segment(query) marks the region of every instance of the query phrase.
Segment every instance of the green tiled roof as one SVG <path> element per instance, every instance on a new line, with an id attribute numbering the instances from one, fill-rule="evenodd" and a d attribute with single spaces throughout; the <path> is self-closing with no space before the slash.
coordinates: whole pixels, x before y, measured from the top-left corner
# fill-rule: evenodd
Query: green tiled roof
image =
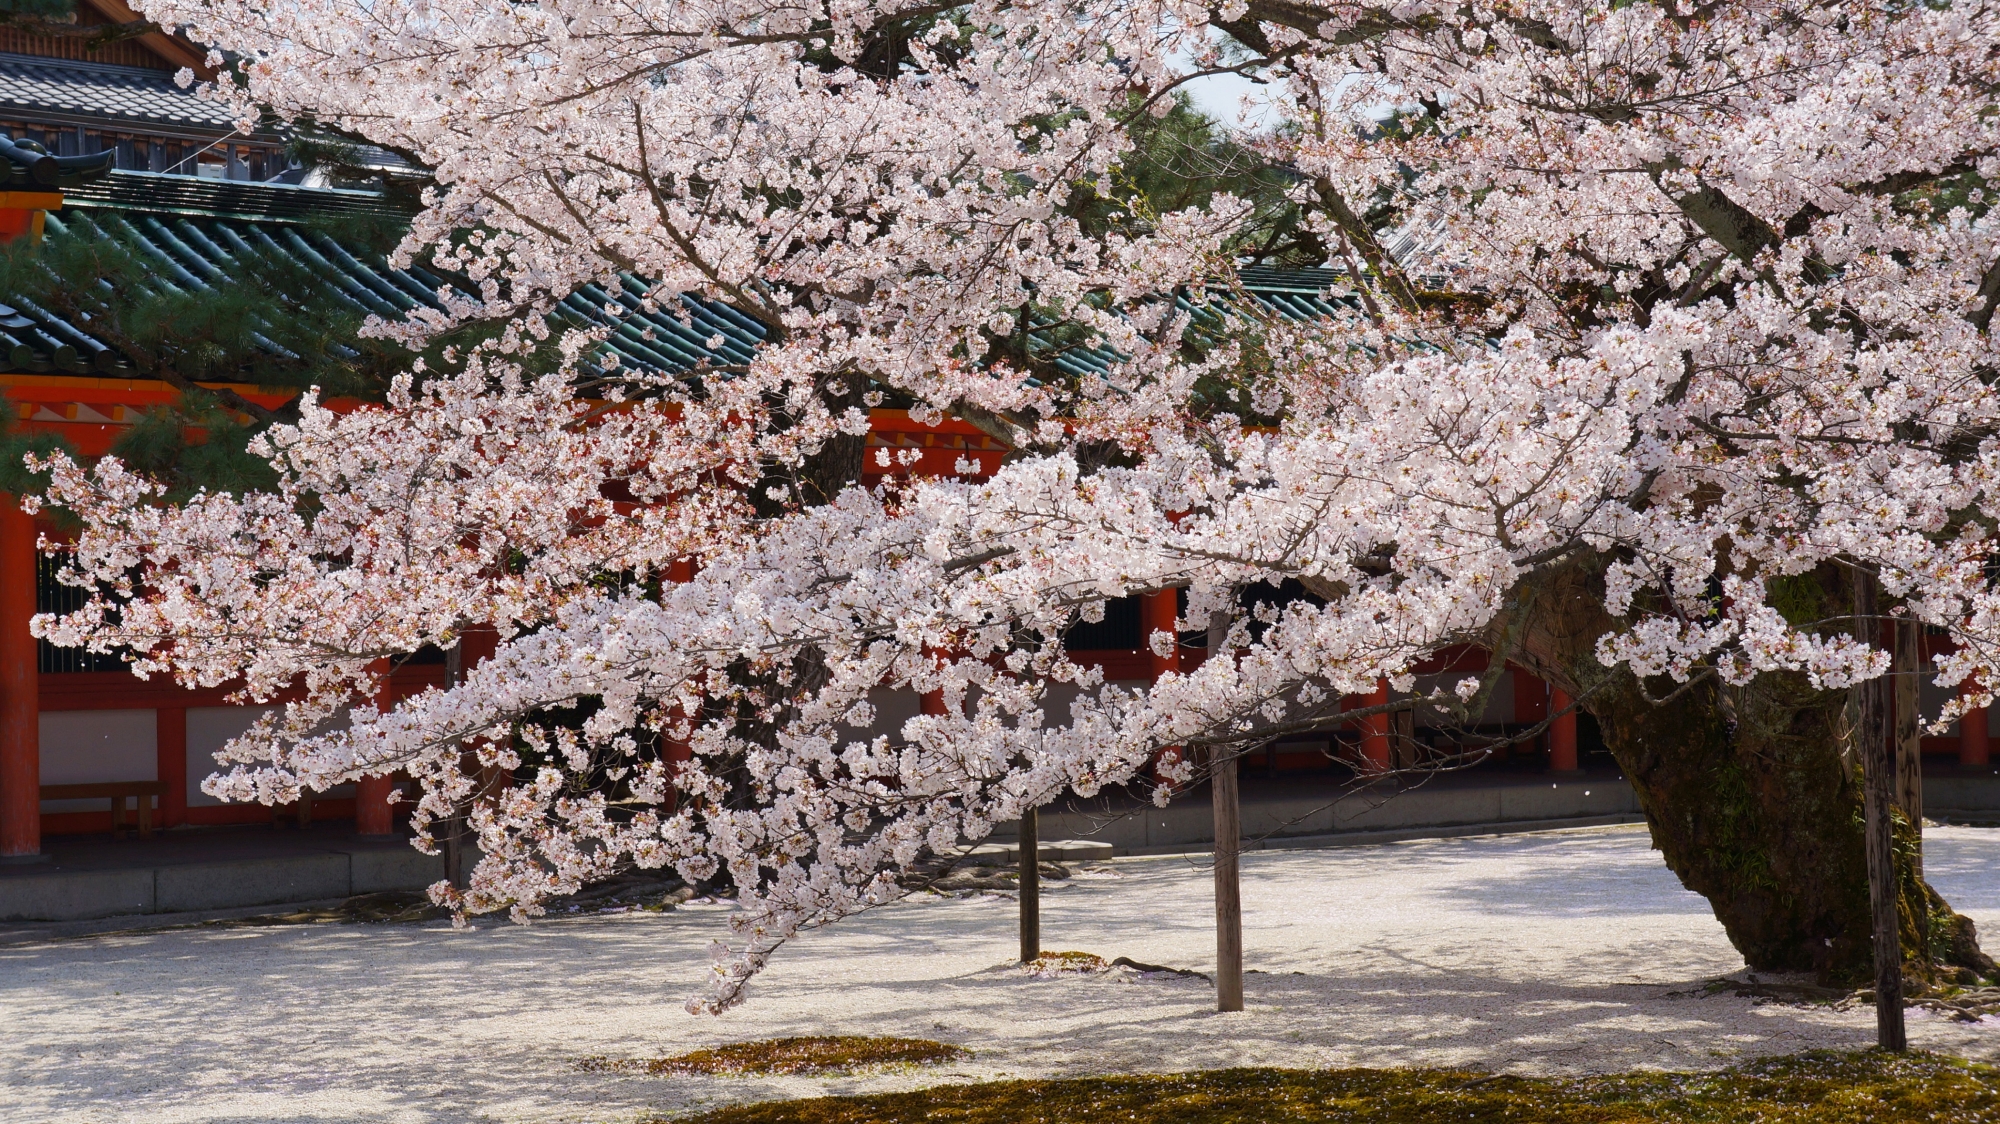
<path id="1" fill-rule="evenodd" d="M 212 207 L 139 207 L 130 193 L 113 203 L 70 194 L 63 210 L 46 218 L 47 238 L 121 238 L 157 267 L 153 283 L 195 293 L 233 272 L 240 260 L 261 255 L 282 254 L 311 268 L 339 299 L 357 311 L 398 319 L 419 306 L 442 310 L 437 294 L 448 285 L 469 293 L 476 287 L 420 266 L 395 269 L 379 254 L 346 243 L 299 219 L 321 202 L 337 211 L 359 193 L 220 182 L 222 204 L 240 202 L 241 188 L 260 188 L 285 205 L 279 214 L 248 218 Z M 642 312 L 637 302 L 648 286 L 629 276 L 620 303 L 632 312 L 623 318 L 606 315 L 611 296 L 598 286 L 588 286 L 561 302 L 559 316 L 573 325 L 609 325 L 614 331 L 606 347 L 626 365 L 645 370 L 681 371 L 709 363 L 746 363 L 765 334 L 760 325 L 720 305 L 683 296 L 668 311 Z M 90 335 L 86 325 L 74 324 L 17 295 L 0 294 L 0 351 L 12 371 L 141 376 L 124 356 Z M 218 186 L 218 182 L 158 176 L 173 200 L 214 203 L 219 199 L 180 191 L 186 185 Z"/>
<path id="2" fill-rule="evenodd" d="M 119 172 L 67 195 L 65 208 L 47 217 L 47 238 L 121 237 L 157 266 L 156 284 L 197 292 L 231 273 L 241 258 L 278 253 L 307 265 L 346 303 L 358 310 L 397 319 L 419 306 L 441 308 L 437 295 L 447 284 L 469 293 L 474 286 L 422 267 L 394 268 L 381 255 L 344 243 L 307 218 L 390 211 L 380 196 L 366 193 Z M 646 371 L 673 372 L 748 362 L 766 335 L 763 325 L 721 304 L 681 296 L 661 310 L 648 311 L 641 305 L 648 283 L 626 274 L 618 295 L 588 284 L 559 303 L 557 318 L 571 325 L 609 327 L 605 348 L 624 366 Z M 0 351 L 12 371 L 141 375 L 125 357 L 91 336 L 84 324 L 71 323 L 19 297 L 0 294 Z M 1244 288 L 1263 308 L 1287 317 L 1307 319 L 1339 313 L 1350 301 L 1323 295 L 1345 281 L 1342 274 L 1328 270 L 1245 269 Z M 1196 331 L 1218 328 L 1231 315 L 1233 295 L 1219 292 L 1198 303 L 1177 295 L 1175 304 L 1193 316 Z M 1108 348 L 1070 346 L 1055 359 L 1056 367 L 1076 375 L 1105 370 L 1120 358 Z M 1056 347 L 1053 325 L 1030 331 L 1043 347 Z"/>
<path id="3" fill-rule="evenodd" d="M 1263 309 L 1289 319 L 1309 320 L 1342 314 L 1359 306 L 1353 297 L 1328 297 L 1329 290 L 1347 287 L 1345 273 L 1326 269 L 1282 270 L 1250 266 L 1239 271 L 1244 292 Z M 1175 294 L 1175 307 L 1191 317 L 1190 335 L 1198 340 L 1215 338 L 1230 318 L 1243 315 L 1235 305 L 1235 293 L 1218 289 L 1207 294 L 1207 299 L 1198 301 L 1186 293 Z M 1055 366 L 1066 373 L 1076 375 L 1105 371 L 1125 358 L 1112 348 L 1101 346 L 1070 346 L 1054 359 Z M 1030 338 L 1045 347 L 1053 340 L 1054 326 L 1045 324 L 1030 330 Z"/>

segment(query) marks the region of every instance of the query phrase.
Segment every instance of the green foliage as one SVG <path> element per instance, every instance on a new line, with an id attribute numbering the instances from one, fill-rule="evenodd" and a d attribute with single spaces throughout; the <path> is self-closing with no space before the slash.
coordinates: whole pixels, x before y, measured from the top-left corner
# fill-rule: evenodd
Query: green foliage
<path id="1" fill-rule="evenodd" d="M 1627 1075 L 1545 1078 L 1433 1069 L 1320 1071 L 1248 1068 L 1175 1074 L 957 1084 L 909 1092 L 773 1102 L 724 1108 L 691 1118 L 691 1124 L 1177 1124 L 1671 1124 L 1981 1124 L 2000 1120 L 2000 1070 L 1933 1055 L 1814 1053 L 1751 1062 L 1714 1073 L 1636 1073 Z"/>
<path id="2" fill-rule="evenodd" d="M 123 217 L 71 214 L 41 242 L 22 240 L 0 252 L 0 291 L 10 303 L 36 305 L 73 324 L 87 325 L 92 336 L 111 348 L 130 365 L 99 373 L 158 379 L 182 390 L 182 400 L 173 408 L 154 410 L 120 439 L 113 452 L 183 495 L 199 488 L 236 491 L 269 483 L 270 469 L 243 449 L 268 416 L 248 426 L 198 383 L 234 383 L 293 392 L 317 384 L 328 394 L 377 399 L 396 370 L 408 368 L 412 355 L 397 345 L 359 337 L 363 314 L 343 304 L 322 278 L 291 256 L 255 247 L 240 255 L 233 273 L 196 276 L 182 263 L 159 260 L 141 243 Z M 0 451 L 11 471 L 20 454 L 10 446 Z M 241 399 L 227 405 L 242 411 Z"/>
<path id="3" fill-rule="evenodd" d="M 27 16 L 66 22 L 76 16 L 75 0 L 0 0 L 0 17 L 15 16 Z"/>
<path id="4" fill-rule="evenodd" d="M 276 476 L 268 461 L 249 453 L 245 447 L 257 427 L 242 422 L 215 403 L 213 397 L 198 391 L 184 394 L 177 406 L 150 411 L 115 443 L 110 452 L 133 469 L 168 484 L 168 499 L 178 503 L 200 489 L 240 494 L 276 487 Z"/>
<path id="5" fill-rule="evenodd" d="M 1978 222 L 1988 214 L 1995 202 L 1994 187 L 1975 171 L 1967 171 L 1958 175 L 1948 177 L 1898 196 L 1896 202 L 1899 209 L 1911 213 L 1926 213 L 1939 216 L 1947 215 L 1957 209 L 1964 209 L 1970 222 Z"/>
<path id="6" fill-rule="evenodd" d="M 1766 583 L 1771 605 L 1794 627 L 1814 625 L 1831 615 L 1822 578 L 1818 572 L 1813 571 L 1800 574 L 1771 576 Z"/>
<path id="7" fill-rule="evenodd" d="M 17 425 L 11 408 L 0 414 L 0 492 L 15 494 L 39 494 L 49 483 L 47 472 L 33 473 L 28 471 L 23 459 L 30 454 L 46 457 L 58 451 L 74 455 L 74 449 L 54 433 L 24 431 Z"/>
<path id="8" fill-rule="evenodd" d="M 1251 204 L 1251 216 L 1219 252 L 1215 273 L 1219 281 L 1233 264 L 1294 268 L 1323 265 L 1327 251 L 1316 235 L 1299 227 L 1303 212 L 1286 195 L 1298 178 L 1293 170 L 1275 165 L 1194 106 L 1183 93 L 1151 104 L 1135 97 L 1126 109 L 1132 148 L 1105 181 L 1075 183 L 1066 212 L 1095 237 L 1115 232 L 1136 238 L 1156 229 L 1162 214 L 1211 205 L 1217 195 L 1227 193 Z M 988 334 L 983 355 L 967 356 L 980 363 L 1006 363 L 1032 372 L 1044 385 L 1063 386 L 1094 377 L 1063 372 L 1054 361 L 1069 349 L 1101 346 L 1095 331 L 1061 318 L 1063 310 L 1038 304 L 1028 292 L 1013 330 Z M 1226 331 L 1216 309 L 1199 310 L 1184 343 L 1192 355 L 1225 340 L 1241 349 L 1241 371 L 1221 379 L 1206 379 L 1195 391 L 1196 412 L 1230 411 L 1258 421 L 1241 390 L 1269 371 L 1254 319 L 1235 318 L 1252 304 L 1239 299 Z"/>
<path id="9" fill-rule="evenodd" d="M 1132 147 L 1113 176 L 1110 195 L 1099 194 L 1094 185 L 1080 185 L 1069 212 L 1094 233 L 1118 230 L 1137 234 L 1151 229 L 1161 214 L 1210 204 L 1216 195 L 1227 193 L 1253 204 L 1253 216 L 1224 252 L 1252 264 L 1292 268 L 1322 265 L 1327 251 L 1317 237 L 1298 228 L 1301 211 L 1286 195 L 1299 176 L 1231 136 L 1221 124 L 1198 110 L 1184 93 L 1176 93 L 1159 116 L 1136 98 L 1130 108 Z"/>

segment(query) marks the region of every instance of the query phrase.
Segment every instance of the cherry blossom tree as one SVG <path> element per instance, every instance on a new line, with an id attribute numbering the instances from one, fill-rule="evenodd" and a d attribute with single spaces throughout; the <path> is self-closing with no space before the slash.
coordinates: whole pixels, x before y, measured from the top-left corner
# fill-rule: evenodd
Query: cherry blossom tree
<path id="1" fill-rule="evenodd" d="M 139 671 L 295 700 L 231 745 L 215 794 L 265 800 L 397 768 L 421 783 L 417 830 L 466 808 L 484 856 L 454 907 L 518 913 L 628 863 L 735 881 L 742 898 L 705 1007 L 720 1009 L 796 933 L 900 895 L 897 874 L 1053 797 L 1132 781 L 1169 745 L 1229 754 L 1273 736 L 1355 721 L 1340 701 L 1389 680 L 1401 706 L 1472 721 L 1511 656 L 1583 701 L 1639 789 L 1658 844 L 1756 966 L 1849 970 L 1868 956 L 1856 785 L 1842 694 L 1890 670 L 1873 620 L 1854 621 L 1847 575 L 1878 583 L 1896 613 L 1950 633 L 1936 678 L 1981 706 L 2000 677 L 2000 602 L 1987 576 L 1995 496 L 2000 225 L 1982 192 L 2000 169 L 2000 15 L 1992 4 L 1158 2 L 854 4 L 156 0 L 144 14 L 228 51 L 235 77 L 214 95 L 354 132 L 435 168 L 436 186 L 400 251 L 471 279 L 444 313 L 375 329 L 414 342 L 466 320 L 507 324 L 444 371 L 414 371 L 384 406 L 337 413 L 312 400 L 257 439 L 281 486 L 172 504 L 118 463 L 56 464 L 50 496 L 84 520 L 70 570 L 103 591 L 80 612 L 38 625 L 54 641 L 131 648 Z M 1269 207 L 1223 192 L 1163 214 L 1123 176 L 1135 130 L 1189 78 L 1230 69 L 1268 82 L 1284 125 L 1253 142 L 1284 179 L 1295 234 L 1345 270 L 1352 314 L 1305 321 L 1263 311 L 1232 280 Z M 550 332 L 551 303 L 588 282 L 625 307 L 670 308 L 684 294 L 726 306 L 764 333 L 755 360 L 666 373 L 605 364 L 591 331 L 571 331 L 563 376 L 525 377 L 514 357 Z M 1317 595 L 1236 622 L 1219 658 L 1131 691 L 1069 660 L 1056 637 L 1116 595 L 1187 588 L 1186 628 L 1201 628 L 1247 586 L 1290 578 Z M 971 419 L 1015 450 L 996 473 L 859 486 L 868 406 Z M 375 710 L 381 661 L 491 625 L 504 642 L 457 685 Z M 1966 921 L 1913 879 L 1906 948 L 1989 971 Z M 1414 675 L 1424 657 L 1465 642 L 1499 654 L 1486 674 L 1426 690 Z M 878 732 L 872 693 L 941 690 L 947 707 Z M 1057 363 L 1058 345 L 1093 348 L 1106 370 Z M 1390 229 L 1421 232 L 1421 254 L 1391 253 Z"/>

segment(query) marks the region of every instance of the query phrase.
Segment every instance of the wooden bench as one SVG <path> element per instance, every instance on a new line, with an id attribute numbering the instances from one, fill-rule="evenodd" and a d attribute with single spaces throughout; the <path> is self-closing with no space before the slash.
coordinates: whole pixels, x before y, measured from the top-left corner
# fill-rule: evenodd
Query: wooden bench
<path id="1" fill-rule="evenodd" d="M 110 798 L 113 836 L 119 836 L 123 827 L 125 802 L 129 798 L 136 798 L 136 813 L 138 833 L 143 838 L 152 834 L 152 797 L 163 796 L 167 787 L 163 781 L 134 781 L 52 785 L 40 785 L 39 796 L 41 800 L 89 799 Z"/>

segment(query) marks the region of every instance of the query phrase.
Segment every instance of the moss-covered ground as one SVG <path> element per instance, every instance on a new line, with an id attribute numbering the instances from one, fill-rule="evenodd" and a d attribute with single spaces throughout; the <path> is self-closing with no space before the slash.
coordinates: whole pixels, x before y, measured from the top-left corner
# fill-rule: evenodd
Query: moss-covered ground
<path id="1" fill-rule="evenodd" d="M 1322 1071 L 1246 1068 L 1174 1074 L 943 1085 L 906 1093 L 835 1097 L 735 1106 L 680 1120 L 676 1124 L 1231 1124 L 1756 1124 L 1974 1124 L 2000 1121 L 2000 1070 L 1933 1055 L 1895 1057 L 1873 1053 L 1814 1053 L 1752 1062 L 1719 1072 L 1542 1078 L 1435 1069 Z"/>
<path id="2" fill-rule="evenodd" d="M 657 1074 L 766 1075 L 821 1075 L 900 1065 L 932 1064 L 966 1057 L 969 1052 L 958 1046 L 921 1039 L 848 1036 L 806 1036 L 735 1043 L 666 1058 L 644 1059 L 585 1058 L 578 1065 L 587 1071 Z"/>

